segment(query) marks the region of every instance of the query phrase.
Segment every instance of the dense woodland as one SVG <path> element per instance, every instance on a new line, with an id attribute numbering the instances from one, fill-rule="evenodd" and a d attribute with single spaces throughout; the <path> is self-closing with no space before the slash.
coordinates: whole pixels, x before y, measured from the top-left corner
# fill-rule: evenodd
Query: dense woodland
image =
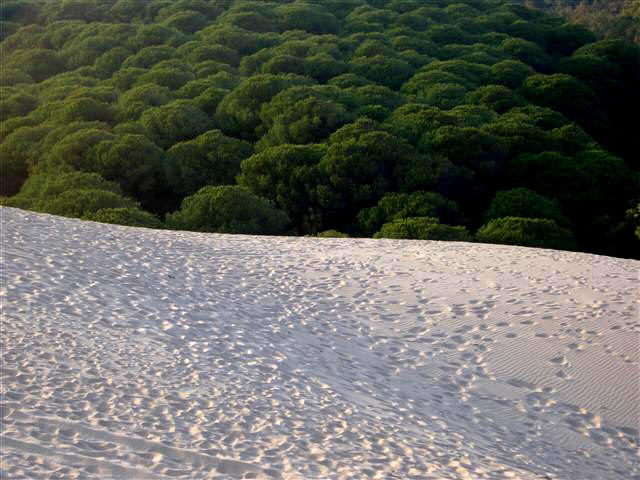
<path id="1" fill-rule="evenodd" d="M 606 38 L 622 38 L 640 45 L 640 0 L 523 0 L 525 5 L 561 15 L 572 22 L 581 24 L 588 27 L 601 37 Z"/>
<path id="2" fill-rule="evenodd" d="M 274 1 L 228 0 L 3 0 L 1 4 L 0 147 L 2 205 L 119 224 L 213 232 L 463 240 L 559 248 L 638 258 L 640 251 L 640 199 L 637 113 L 640 109 L 640 49 L 629 40 L 598 37 L 585 27 L 517 2 L 501 0 L 316 0 Z"/>

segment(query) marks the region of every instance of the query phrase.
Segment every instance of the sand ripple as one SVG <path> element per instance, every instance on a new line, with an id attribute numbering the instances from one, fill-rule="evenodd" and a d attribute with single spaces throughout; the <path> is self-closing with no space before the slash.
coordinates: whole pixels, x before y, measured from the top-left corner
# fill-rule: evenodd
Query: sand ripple
<path id="1" fill-rule="evenodd" d="M 639 369 L 638 262 L 569 252 L 462 243 L 227 236 L 137 229 L 91 223 L 2 208 L 1 261 L 0 478 L 199 478 L 544 479 L 639 479 L 638 441 Z"/>

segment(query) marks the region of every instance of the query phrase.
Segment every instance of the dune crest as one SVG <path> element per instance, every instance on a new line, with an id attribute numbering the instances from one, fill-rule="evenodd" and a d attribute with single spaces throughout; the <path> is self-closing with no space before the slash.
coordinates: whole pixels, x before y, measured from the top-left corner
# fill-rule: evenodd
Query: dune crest
<path id="1" fill-rule="evenodd" d="M 578 253 L 480 244 L 416 241 L 237 236 L 149 230 L 92 223 L 1 207 L 2 284 L 0 402 L 0 478 L 247 478 L 594 479 L 640 479 L 638 450 L 639 354 L 638 277 L 640 262 Z"/>

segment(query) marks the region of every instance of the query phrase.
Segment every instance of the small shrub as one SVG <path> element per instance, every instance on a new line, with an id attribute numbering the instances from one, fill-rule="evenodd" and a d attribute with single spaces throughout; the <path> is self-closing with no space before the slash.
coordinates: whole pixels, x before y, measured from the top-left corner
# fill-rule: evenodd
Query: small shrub
<path id="1" fill-rule="evenodd" d="M 315 237 L 324 238 L 346 238 L 350 237 L 347 234 L 340 232 L 336 230 L 325 230 L 314 235 Z"/>
<path id="2" fill-rule="evenodd" d="M 384 224 L 379 232 L 374 235 L 374 238 L 405 239 L 430 240 L 461 241 L 468 241 L 472 238 L 465 227 L 440 224 L 436 218 L 432 217 L 410 217 L 395 220 Z"/>
<path id="3" fill-rule="evenodd" d="M 87 216 L 86 219 L 102 223 L 115 224 L 129 226 L 143 227 L 160 229 L 164 228 L 164 224 L 155 216 L 148 212 L 136 208 L 126 207 L 120 208 L 104 208 L 99 210 L 92 215 Z"/>
<path id="4" fill-rule="evenodd" d="M 285 212 L 274 207 L 271 202 L 254 194 L 247 187 L 224 185 L 226 186 L 205 186 L 195 194 L 184 199 L 180 210 L 167 216 L 167 224 L 170 228 L 207 232 L 249 234 L 280 234 L 284 233 L 290 222 Z"/>
<path id="5" fill-rule="evenodd" d="M 104 190 L 92 189 L 72 189 L 64 192 L 42 205 L 42 211 L 53 214 L 71 217 L 83 218 L 88 217 L 102 209 L 109 208 L 133 208 L 137 207 L 136 202 L 115 193 Z"/>
<path id="6" fill-rule="evenodd" d="M 492 220 L 480 228 L 476 234 L 476 239 L 481 242 L 548 248 L 567 250 L 571 250 L 576 248 L 575 242 L 570 231 L 560 227 L 553 220 L 536 218 L 506 217 Z"/>
<path id="7" fill-rule="evenodd" d="M 499 218 L 510 217 L 537 218 L 546 218 L 555 221 L 557 225 L 567 229 L 572 225 L 567 218 L 563 216 L 559 202 L 554 199 L 541 195 L 534 191 L 524 188 L 515 188 L 510 190 L 498 192 L 493 199 L 489 208 L 485 214 L 485 220 L 488 221 Z"/>

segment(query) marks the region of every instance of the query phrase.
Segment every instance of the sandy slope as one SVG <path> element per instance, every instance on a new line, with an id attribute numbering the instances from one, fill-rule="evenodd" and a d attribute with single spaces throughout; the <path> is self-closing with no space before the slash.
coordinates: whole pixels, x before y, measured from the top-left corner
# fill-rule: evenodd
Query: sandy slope
<path id="1" fill-rule="evenodd" d="M 639 362 L 638 274 L 640 262 L 567 252 L 460 243 L 225 236 L 126 228 L 66 219 L 2 208 L 2 263 L 1 478 L 417 478 L 640 479 L 638 450 Z"/>

